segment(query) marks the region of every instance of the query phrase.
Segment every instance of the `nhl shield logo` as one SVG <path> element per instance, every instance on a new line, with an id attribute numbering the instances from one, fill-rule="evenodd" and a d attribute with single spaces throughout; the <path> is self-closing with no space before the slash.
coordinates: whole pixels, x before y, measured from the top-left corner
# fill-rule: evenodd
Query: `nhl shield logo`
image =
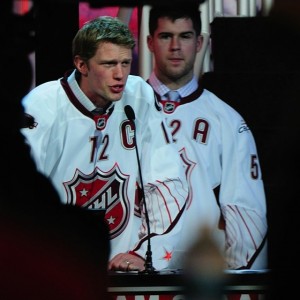
<path id="1" fill-rule="evenodd" d="M 101 130 L 105 128 L 106 122 L 105 118 L 98 118 L 97 123 L 97 128 Z"/>
<path id="2" fill-rule="evenodd" d="M 117 164 L 108 172 L 103 172 L 97 168 L 90 174 L 85 174 L 78 170 L 77 169 L 72 180 L 64 183 L 67 194 L 67 200 L 69 204 L 77 205 L 89 209 L 89 208 L 96 209 L 100 208 L 106 210 L 105 218 L 108 223 L 110 231 L 110 238 L 112 239 L 122 233 L 128 222 L 129 218 L 129 200 L 127 196 L 127 189 L 129 178 L 129 176 L 121 173 Z"/>
<path id="3" fill-rule="evenodd" d="M 164 106 L 164 110 L 166 113 L 170 113 L 174 111 L 175 109 L 175 103 L 173 102 L 166 102 Z"/>
<path id="4" fill-rule="evenodd" d="M 161 104 L 163 105 L 163 110 L 166 114 L 170 114 L 174 112 L 177 107 L 180 103 L 178 102 L 171 101 L 165 100 L 161 100 Z"/>
<path id="5" fill-rule="evenodd" d="M 105 129 L 109 115 L 107 114 L 103 115 L 98 115 L 94 116 L 94 120 L 96 125 L 97 130 L 101 130 Z"/>

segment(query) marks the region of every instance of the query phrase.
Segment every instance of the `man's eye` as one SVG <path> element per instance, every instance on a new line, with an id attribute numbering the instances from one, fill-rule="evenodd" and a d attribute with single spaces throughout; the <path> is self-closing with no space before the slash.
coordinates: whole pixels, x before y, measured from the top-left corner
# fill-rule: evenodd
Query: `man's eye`
<path id="1" fill-rule="evenodd" d="M 192 35 L 190 34 L 185 34 L 181 36 L 181 38 L 186 39 L 191 39 L 192 37 Z"/>
<path id="2" fill-rule="evenodd" d="M 167 39 L 171 37 L 170 35 L 161 35 L 160 38 L 163 39 Z"/>

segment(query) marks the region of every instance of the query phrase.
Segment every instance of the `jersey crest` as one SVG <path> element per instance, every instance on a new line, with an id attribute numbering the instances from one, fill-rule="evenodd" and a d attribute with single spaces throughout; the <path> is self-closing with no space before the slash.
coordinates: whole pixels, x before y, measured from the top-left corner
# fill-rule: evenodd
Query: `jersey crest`
<path id="1" fill-rule="evenodd" d="M 67 204 L 77 205 L 86 208 L 98 209 L 100 208 L 106 210 L 105 218 L 108 223 L 110 232 L 110 238 L 112 239 L 121 234 L 126 227 L 129 219 L 129 200 L 127 196 L 127 188 L 129 179 L 129 175 L 122 174 L 119 169 L 117 164 L 108 172 L 104 172 L 97 168 L 90 174 L 85 174 L 77 169 L 72 180 L 64 183 L 67 194 Z"/>

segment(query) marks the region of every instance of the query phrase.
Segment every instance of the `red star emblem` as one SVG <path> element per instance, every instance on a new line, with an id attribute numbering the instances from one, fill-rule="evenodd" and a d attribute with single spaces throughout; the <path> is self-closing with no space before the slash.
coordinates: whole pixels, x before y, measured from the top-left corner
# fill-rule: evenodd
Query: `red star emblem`
<path id="1" fill-rule="evenodd" d="M 168 261 L 170 261 L 172 257 L 172 252 L 167 252 L 169 251 L 165 250 L 165 254 L 163 258 L 164 259 Z"/>

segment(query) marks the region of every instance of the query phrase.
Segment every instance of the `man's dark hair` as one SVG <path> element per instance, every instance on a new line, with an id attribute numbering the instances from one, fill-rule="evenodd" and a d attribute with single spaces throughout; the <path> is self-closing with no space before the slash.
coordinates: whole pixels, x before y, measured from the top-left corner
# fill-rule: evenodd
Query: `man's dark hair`
<path id="1" fill-rule="evenodd" d="M 167 17 L 174 21 L 180 18 L 187 18 L 191 19 L 193 23 L 193 27 L 197 35 L 201 35 L 201 20 L 199 8 L 199 4 L 190 4 L 185 6 L 181 5 L 175 5 L 163 6 L 165 5 L 157 6 L 153 6 L 150 11 L 149 18 L 149 33 L 153 36 L 156 29 L 158 25 L 158 19 L 162 17 Z"/>

